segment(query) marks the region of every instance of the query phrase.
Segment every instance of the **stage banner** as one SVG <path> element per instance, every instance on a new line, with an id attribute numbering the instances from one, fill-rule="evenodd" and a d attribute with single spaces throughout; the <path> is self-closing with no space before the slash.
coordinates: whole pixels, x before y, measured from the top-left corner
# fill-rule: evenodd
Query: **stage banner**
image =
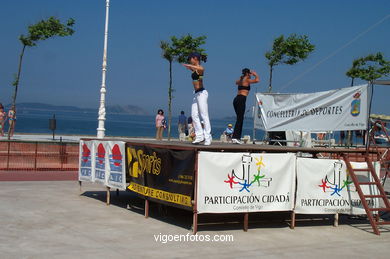
<path id="1" fill-rule="evenodd" d="M 94 170 L 92 170 L 92 174 L 94 179 L 94 182 L 104 184 L 102 185 L 107 185 L 108 176 L 106 173 L 106 171 L 108 167 L 108 152 L 107 141 L 95 140 L 93 141 L 94 157 Z"/>
<path id="2" fill-rule="evenodd" d="M 297 158 L 297 188 L 295 212 L 302 214 L 332 214 L 337 213 L 358 215 L 366 213 L 362 205 L 356 189 L 352 181 L 348 175 L 345 162 L 343 160 L 321 159 Z M 378 195 L 377 188 L 369 185 L 361 185 L 363 193 L 367 195 Z M 361 182 L 373 181 L 370 172 L 355 172 Z M 352 162 L 351 164 L 354 169 L 360 169 L 367 168 L 366 162 Z M 378 198 L 368 198 L 367 201 L 371 207 L 377 206 L 378 202 Z M 375 168 L 378 174 L 380 167 L 379 163 L 375 163 Z"/>
<path id="3" fill-rule="evenodd" d="M 126 190 L 126 172 L 125 149 L 125 142 L 121 141 L 106 141 L 106 145 L 108 153 L 108 157 L 109 163 L 106 163 L 107 168 L 106 172 L 108 173 L 106 186 L 113 188 L 116 188 L 122 190 Z"/>
<path id="4" fill-rule="evenodd" d="M 295 188 L 295 164 L 296 159 L 294 154 L 260 154 L 217 152 L 199 152 L 198 159 L 197 209 L 199 213 L 222 213 L 274 211 L 288 211 L 293 209 Z"/>
<path id="5" fill-rule="evenodd" d="M 357 86 L 321 92 L 300 94 L 256 93 L 256 100 L 254 122 L 255 128 L 267 131 L 284 131 L 288 130 L 307 131 L 329 131 L 352 130 L 362 130 L 367 129 L 368 111 L 371 93 L 368 85 Z"/>
<path id="6" fill-rule="evenodd" d="M 79 181 L 82 181 L 93 182 L 94 180 L 92 172 L 94 171 L 94 165 L 95 167 L 93 152 L 94 154 L 93 145 L 93 141 L 88 141 L 80 140 L 79 149 L 79 178 L 78 176 Z"/>
<path id="7" fill-rule="evenodd" d="M 140 146 L 129 144 L 126 145 L 128 172 L 129 172 L 129 184 L 128 189 L 152 200 L 161 203 L 189 210 L 192 210 L 193 189 L 195 157 L 195 151 L 191 150 L 176 150 L 164 148 L 158 148 L 147 146 Z"/>

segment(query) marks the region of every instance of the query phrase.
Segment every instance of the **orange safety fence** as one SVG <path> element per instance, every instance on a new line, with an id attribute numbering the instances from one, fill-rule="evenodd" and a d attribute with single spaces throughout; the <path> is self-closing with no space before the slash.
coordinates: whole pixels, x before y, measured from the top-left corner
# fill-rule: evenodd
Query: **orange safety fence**
<path id="1" fill-rule="evenodd" d="M 79 162 L 79 143 L 55 142 L 45 142 L 1 141 L 0 144 L 0 170 L 55 170 L 74 171 L 78 170 Z"/>

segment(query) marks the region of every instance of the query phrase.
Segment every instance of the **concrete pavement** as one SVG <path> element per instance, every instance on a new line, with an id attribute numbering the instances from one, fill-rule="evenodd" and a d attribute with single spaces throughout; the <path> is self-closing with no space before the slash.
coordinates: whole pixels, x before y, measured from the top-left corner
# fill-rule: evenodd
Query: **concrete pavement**
<path id="1" fill-rule="evenodd" d="M 191 232 L 191 213 L 175 209 L 164 210 L 152 203 L 150 218 L 144 219 L 143 201 L 128 192 L 121 192 L 119 198 L 112 193 L 112 205 L 105 206 L 105 188 L 97 184 L 84 183 L 80 193 L 77 181 L 36 182 L 0 182 L 0 250 L 1 258 L 137 258 L 181 258 L 186 257 L 219 258 L 223 257 L 302 258 L 330 258 L 334 257 L 363 258 L 388 258 L 390 251 L 390 228 L 379 236 L 372 234 L 370 226 L 362 219 L 352 220 L 344 216 L 339 227 L 332 227 L 332 220 L 314 220 L 297 222 L 297 227 L 292 231 L 282 219 L 287 217 L 274 214 L 258 218 L 250 215 L 249 232 L 242 232 L 241 216 L 213 217 L 225 223 L 221 225 L 204 225 L 199 227 L 198 235 L 233 235 L 234 242 L 193 242 L 189 241 L 164 243 L 154 241 L 161 235 L 175 234 L 185 236 Z M 209 222 L 207 216 L 201 216 L 200 221 Z"/>

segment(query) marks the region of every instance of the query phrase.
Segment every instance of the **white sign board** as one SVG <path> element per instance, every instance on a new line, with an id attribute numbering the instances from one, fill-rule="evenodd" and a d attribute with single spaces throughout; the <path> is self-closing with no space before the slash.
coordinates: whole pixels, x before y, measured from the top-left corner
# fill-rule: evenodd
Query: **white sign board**
<path id="1" fill-rule="evenodd" d="M 88 141 L 80 140 L 79 151 L 79 181 L 84 181 L 93 182 L 94 180 L 93 176 L 94 166 L 94 159 L 93 152 L 94 154 L 93 145 L 93 141 Z"/>
<path id="2" fill-rule="evenodd" d="M 302 214 L 332 214 L 336 213 L 351 214 L 365 214 L 365 210 L 362 206 L 360 198 L 352 181 L 347 173 L 345 162 L 343 160 L 321 159 L 297 158 L 297 191 L 295 212 Z M 367 195 L 377 195 L 378 191 L 376 187 L 367 185 L 361 185 L 363 193 Z M 369 172 L 355 172 L 361 182 L 373 181 Z M 378 198 L 371 198 L 366 200 L 372 208 L 377 206 L 378 202 Z M 367 168 L 367 164 L 352 162 L 351 164 L 354 169 L 363 168 Z M 375 164 L 375 168 L 379 173 L 379 164 Z"/>
<path id="3" fill-rule="evenodd" d="M 246 212 L 275 211 L 288 211 L 293 209 L 295 186 L 295 166 L 296 160 L 294 154 L 259 154 L 218 152 L 199 152 L 198 157 L 197 207 L 198 213 L 223 213 Z"/>
<path id="4" fill-rule="evenodd" d="M 109 163 L 105 165 L 108 166 L 108 170 L 105 171 L 108 172 L 107 182 L 106 186 L 123 190 L 126 190 L 126 174 L 125 167 L 126 169 L 125 162 L 125 142 L 119 141 L 107 141 L 108 157 Z"/>
<path id="5" fill-rule="evenodd" d="M 351 130 L 360 130 L 367 129 L 368 110 L 370 99 L 370 87 L 366 85 L 357 86 L 321 92 L 300 94 L 257 93 L 256 98 L 257 104 L 255 109 L 254 124 L 255 128 L 267 131 L 284 131 L 288 130 L 307 131 L 328 131 Z"/>
<path id="6" fill-rule="evenodd" d="M 94 165 L 94 169 L 92 172 L 94 178 L 94 182 L 99 183 L 106 185 L 108 176 L 106 172 L 106 168 L 108 160 L 107 143 L 107 141 L 99 141 L 95 140 L 93 141 L 94 151 L 94 161 L 95 161 Z"/>

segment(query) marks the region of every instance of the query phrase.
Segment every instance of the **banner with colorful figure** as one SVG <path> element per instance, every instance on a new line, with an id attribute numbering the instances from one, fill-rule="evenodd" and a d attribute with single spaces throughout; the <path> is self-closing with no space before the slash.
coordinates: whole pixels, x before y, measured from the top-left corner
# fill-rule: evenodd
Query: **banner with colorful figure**
<path id="1" fill-rule="evenodd" d="M 80 140 L 79 151 L 79 178 L 78 176 L 79 181 L 84 181 L 93 182 L 94 180 L 94 174 L 92 173 L 94 170 L 94 165 L 95 167 L 94 160 L 95 156 L 93 156 L 94 151 L 93 147 L 94 149 L 93 141 L 88 141 Z"/>
<path id="2" fill-rule="evenodd" d="M 113 188 L 116 188 L 122 190 L 126 190 L 126 181 L 125 146 L 125 142 L 121 141 L 107 141 L 106 145 L 108 153 L 108 157 L 109 163 L 105 164 L 108 165 L 108 170 L 105 171 L 108 173 L 107 179 L 106 186 Z"/>
<path id="3" fill-rule="evenodd" d="M 348 175 L 346 165 L 343 160 L 321 159 L 297 158 L 297 191 L 295 212 L 302 214 L 332 214 L 336 213 L 351 214 L 365 214 L 365 210 L 362 206 L 360 198 L 352 181 Z M 361 185 L 363 193 L 367 195 L 377 195 L 378 191 L 376 187 L 372 185 Z M 355 172 L 360 182 L 366 182 L 373 181 L 370 172 Z M 362 162 L 352 162 L 351 164 L 354 169 L 359 169 L 367 168 L 367 164 Z M 371 207 L 376 207 L 378 203 L 378 198 L 368 198 L 367 201 Z M 379 164 L 375 164 L 376 171 L 379 172 Z"/>
<path id="4" fill-rule="evenodd" d="M 294 154 L 233 153 L 223 152 L 199 152 L 198 159 L 197 213 L 223 213 L 246 212 L 275 211 L 288 211 L 293 209 L 295 188 L 295 163 L 296 159 Z"/>

